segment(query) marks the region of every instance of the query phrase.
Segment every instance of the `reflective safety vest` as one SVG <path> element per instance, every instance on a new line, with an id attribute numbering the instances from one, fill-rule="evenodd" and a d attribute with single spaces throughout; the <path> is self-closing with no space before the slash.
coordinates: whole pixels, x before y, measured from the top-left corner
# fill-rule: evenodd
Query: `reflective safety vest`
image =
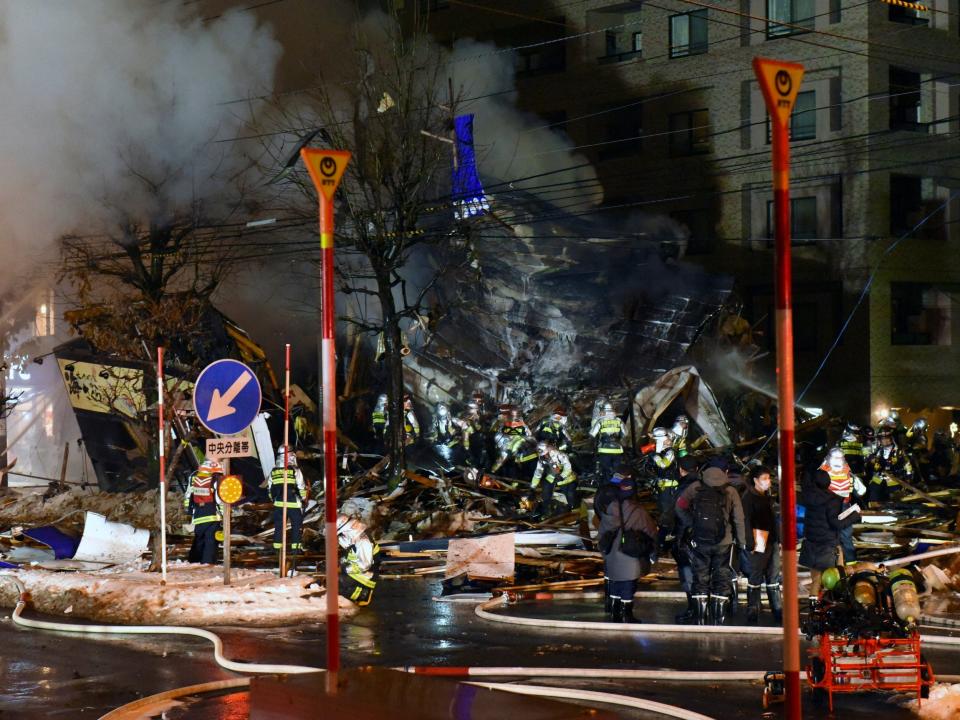
<path id="1" fill-rule="evenodd" d="M 448 419 L 445 423 L 435 421 L 433 427 L 433 435 L 435 442 L 452 448 L 459 444 L 460 440 L 460 436 L 453 421 Z"/>
<path id="2" fill-rule="evenodd" d="M 620 418 L 604 418 L 600 420 L 599 429 L 599 445 L 598 452 L 602 454 L 622 454 L 624 451 L 620 440 L 623 434 L 623 426 Z"/>
<path id="3" fill-rule="evenodd" d="M 558 458 L 554 462 L 550 457 L 540 460 L 537 467 L 531 482 L 531 487 L 534 488 L 538 487 L 542 478 L 546 482 L 554 485 L 557 487 L 562 487 L 576 482 L 577 478 L 568 459 L 564 457 Z"/>
<path id="4" fill-rule="evenodd" d="M 843 440 L 839 443 L 839 447 L 846 456 L 862 456 L 863 448 L 862 443 L 856 440 Z"/>
<path id="5" fill-rule="evenodd" d="M 372 414 L 372 426 L 375 431 L 383 431 L 387 425 L 388 419 L 387 413 L 375 410 Z"/>
<path id="6" fill-rule="evenodd" d="M 538 439 L 552 443 L 560 450 L 566 450 L 568 445 L 568 438 L 564 426 L 551 419 L 546 419 L 540 425 L 538 429 Z"/>
<path id="7" fill-rule="evenodd" d="M 184 510 L 191 512 L 191 499 L 193 503 L 191 515 L 194 525 L 221 521 L 220 515 L 216 500 L 215 491 L 217 476 L 209 475 L 202 477 L 196 472 L 190 477 L 190 484 L 184 497 Z"/>
<path id="8" fill-rule="evenodd" d="M 679 483 L 679 474 L 676 462 L 676 455 L 670 448 L 662 453 L 655 453 L 653 456 L 654 463 L 657 469 L 656 475 L 657 485 L 658 489 L 669 489 L 678 487 Z"/>
<path id="9" fill-rule="evenodd" d="M 538 457 L 536 446 L 529 442 L 525 436 L 511 436 L 508 451 L 516 463 L 530 462 Z"/>
<path id="10" fill-rule="evenodd" d="M 372 593 L 377 584 L 376 575 L 376 570 L 379 564 L 379 545 L 374 543 L 372 553 L 373 561 L 369 569 L 365 569 L 358 556 L 355 545 L 351 545 L 347 552 L 342 571 L 356 584 L 346 597 L 350 600 L 361 605 L 369 604 L 372 597 Z"/>
<path id="11" fill-rule="evenodd" d="M 296 468 L 289 468 L 285 471 L 281 466 L 271 471 L 269 482 L 269 489 L 274 507 L 282 508 L 282 507 L 302 509 L 301 500 L 301 490 L 298 481 Z M 283 501 L 284 486 L 287 485 L 287 502 Z"/>

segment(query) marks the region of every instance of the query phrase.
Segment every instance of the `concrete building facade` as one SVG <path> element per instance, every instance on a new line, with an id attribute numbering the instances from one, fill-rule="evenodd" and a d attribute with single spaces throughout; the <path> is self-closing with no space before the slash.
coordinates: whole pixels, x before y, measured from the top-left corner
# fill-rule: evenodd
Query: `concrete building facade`
<path id="1" fill-rule="evenodd" d="M 469 36 L 516 48 L 519 103 L 564 131 L 597 168 L 600 185 L 551 188 L 544 195 L 561 205 L 573 193 L 591 193 L 602 205 L 603 217 L 667 214 L 690 236 L 682 250 L 685 260 L 735 276 L 746 317 L 757 325 L 772 351 L 772 200 L 769 139 L 765 108 L 750 65 L 755 55 L 799 62 L 807 68 L 791 124 L 797 390 L 813 377 L 851 314 L 845 333 L 809 391 L 806 403 L 837 408 L 865 422 L 869 413 L 888 406 L 916 410 L 959 406 L 960 314 L 953 289 L 960 281 L 956 220 L 960 219 L 960 73 L 960 17 L 957 0 L 938 0 L 925 11 L 873 0 L 643 0 L 639 2 L 547 0 L 462 2 L 450 0 L 405 0 L 428 15 L 430 31 L 443 42 Z M 874 268 L 879 268 L 862 301 L 857 303 Z"/>

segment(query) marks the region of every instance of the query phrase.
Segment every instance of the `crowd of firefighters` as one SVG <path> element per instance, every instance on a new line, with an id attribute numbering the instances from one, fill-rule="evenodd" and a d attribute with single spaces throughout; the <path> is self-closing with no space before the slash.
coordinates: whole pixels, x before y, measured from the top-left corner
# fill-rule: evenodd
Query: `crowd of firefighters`
<path id="1" fill-rule="evenodd" d="M 720 453 L 692 454 L 699 442 L 689 443 L 689 419 L 679 414 L 669 427 L 655 427 L 636 457 L 630 452 L 626 425 L 611 403 L 600 398 L 589 424 L 587 455 L 598 543 L 605 563 L 605 609 L 615 622 L 639 622 L 632 611 L 637 581 L 664 552 L 674 557 L 688 606 L 675 618 L 679 623 L 723 624 L 738 604 L 738 576 L 747 577 L 746 622 L 758 623 L 764 589 L 775 622 L 781 619 L 779 520 L 772 471 L 755 460 L 750 462 Z M 504 403 L 488 416 L 483 395 L 477 392 L 460 415 L 452 414 L 447 404 L 438 402 L 424 433 L 410 398 L 404 398 L 402 439 L 407 446 L 426 444 L 447 467 L 473 469 L 473 478 L 494 477 L 506 488 L 524 494 L 517 510 L 534 518 L 581 510 L 581 486 L 571 455 L 573 447 L 566 410 L 558 406 L 531 429 L 516 406 Z M 817 596 L 822 571 L 856 559 L 852 530 L 863 505 L 886 502 L 896 487 L 913 479 L 915 465 L 930 473 L 943 462 L 936 443 L 928 449 L 926 421 L 919 420 L 907 429 L 892 412 L 875 428 L 846 424 L 838 443 L 823 455 L 809 448 L 798 457 L 801 503 L 805 511 L 800 562 L 811 570 L 811 596 Z M 274 507 L 274 549 L 281 549 L 284 514 L 288 522 L 288 552 L 295 558 L 300 549 L 304 505 L 309 499 L 309 490 L 292 449 L 280 447 L 266 485 Z M 196 528 L 191 562 L 215 562 L 222 513 L 216 489 L 224 469 L 217 460 L 207 459 L 192 476 L 183 500 Z M 379 550 L 360 521 L 342 514 L 338 519 L 338 540 L 344 552 L 341 586 L 343 595 L 361 604 L 369 603 L 375 586 Z M 386 395 L 380 396 L 371 416 L 371 429 L 376 448 L 386 452 L 389 422 Z M 656 498 L 655 519 L 638 499 L 638 480 L 648 482 Z"/>
<path id="2" fill-rule="evenodd" d="M 276 452 L 274 466 L 267 479 L 267 491 L 273 506 L 273 549 L 279 552 L 283 545 L 283 527 L 286 519 L 287 555 L 290 559 L 285 574 L 294 572 L 293 566 L 301 550 L 302 526 L 305 507 L 310 498 L 310 489 L 298 464 L 296 455 L 290 446 L 280 446 Z M 224 476 L 224 465 L 217 459 L 205 459 L 191 476 L 184 495 L 183 506 L 194 524 L 194 538 L 188 558 L 190 562 L 212 564 L 216 562 L 219 542 L 222 532 L 223 504 L 216 489 Z M 377 582 L 379 561 L 379 546 L 372 542 L 365 526 L 359 519 L 342 514 L 337 517 L 338 543 L 341 549 L 339 589 L 341 595 L 360 605 L 370 604 Z"/>

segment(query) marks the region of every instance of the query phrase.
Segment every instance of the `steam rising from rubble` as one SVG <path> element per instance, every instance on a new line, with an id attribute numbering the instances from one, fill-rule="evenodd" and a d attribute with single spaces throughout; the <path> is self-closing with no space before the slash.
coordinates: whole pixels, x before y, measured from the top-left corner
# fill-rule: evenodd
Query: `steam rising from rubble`
<path id="1" fill-rule="evenodd" d="M 160 211 L 218 193 L 224 180 L 238 171 L 242 158 L 232 143 L 210 144 L 213 139 L 234 137 L 246 122 L 236 108 L 223 102 L 270 91 L 281 48 L 252 12 L 232 12 L 209 22 L 186 17 L 182 2 L 130 2 L 126 0 L 85 0 L 78 2 L 1 0 L 0 9 L 0 151 L 4 163 L 0 183 L 0 214 L 4 219 L 0 242 L 8 270 L 30 271 L 63 233 L 95 231 L 122 218 L 150 219 Z M 159 192 L 148 192 L 135 173 L 160 186 Z"/>

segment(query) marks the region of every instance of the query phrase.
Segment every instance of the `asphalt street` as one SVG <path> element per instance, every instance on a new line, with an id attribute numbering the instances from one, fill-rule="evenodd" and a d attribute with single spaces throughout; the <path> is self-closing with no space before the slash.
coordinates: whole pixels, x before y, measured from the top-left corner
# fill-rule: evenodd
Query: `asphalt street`
<path id="1" fill-rule="evenodd" d="M 473 604 L 437 602 L 432 598 L 440 593 L 440 581 L 427 579 L 382 580 L 374 606 L 364 610 L 342 627 L 343 666 L 377 665 L 384 666 L 419 665 L 647 668 L 702 670 L 761 670 L 779 667 L 781 648 L 778 637 L 722 636 L 699 634 L 692 627 L 690 635 L 540 629 L 498 624 L 476 617 Z M 7 610 L 0 621 L 0 642 L 4 659 L 0 672 L 0 720 L 41 718 L 94 718 L 137 698 L 179 686 L 236 677 L 216 667 L 209 644 L 199 640 L 151 636 L 97 638 L 22 629 L 13 625 Z M 608 680 L 567 680 L 528 678 L 526 684 L 552 684 L 627 694 L 682 706 L 721 719 L 777 717 L 762 710 L 760 683 L 690 683 Z M 288 663 L 324 666 L 326 636 L 323 624 L 271 629 L 224 628 L 215 630 L 224 640 L 226 656 L 237 661 Z M 199 720 L 240 720 L 246 717 L 246 693 L 227 693 L 168 710 L 165 719 L 192 718 Z M 838 697 L 836 712 L 848 720 L 880 720 L 916 717 L 883 694 L 861 694 Z M 507 613 L 558 619 L 600 620 L 604 616 L 597 602 L 547 599 L 508 607 Z M 637 614 L 652 622 L 668 622 L 679 608 L 679 601 L 638 602 Z M 929 646 L 926 653 L 938 672 L 956 672 L 958 652 Z M 827 717 L 826 708 L 806 697 L 805 718 Z M 619 712 L 626 718 L 660 717 L 637 711 Z"/>

